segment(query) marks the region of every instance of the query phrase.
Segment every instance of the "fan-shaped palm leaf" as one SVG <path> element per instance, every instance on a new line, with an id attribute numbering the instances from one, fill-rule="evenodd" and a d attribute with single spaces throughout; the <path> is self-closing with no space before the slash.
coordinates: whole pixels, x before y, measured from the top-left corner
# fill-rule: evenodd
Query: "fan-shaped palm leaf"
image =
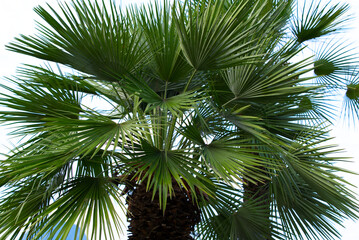
<path id="1" fill-rule="evenodd" d="M 349 19 L 345 15 L 349 8 L 349 4 L 338 4 L 331 6 L 327 3 L 322 8 L 321 1 L 310 1 L 310 3 L 306 2 L 305 1 L 302 9 L 297 9 L 297 15 L 294 19 L 293 25 L 291 30 L 294 35 L 299 43 L 302 43 L 308 40 L 314 39 L 328 34 L 337 31 L 341 29 L 341 25 Z"/>

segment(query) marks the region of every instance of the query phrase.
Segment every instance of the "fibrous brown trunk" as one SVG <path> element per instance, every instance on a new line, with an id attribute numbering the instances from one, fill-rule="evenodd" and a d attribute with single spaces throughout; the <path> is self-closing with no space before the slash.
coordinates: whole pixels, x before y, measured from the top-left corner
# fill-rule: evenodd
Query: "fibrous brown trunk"
<path id="1" fill-rule="evenodd" d="M 150 191 L 146 192 L 146 183 L 141 183 L 143 184 L 136 185 L 133 191 L 129 193 L 127 198 L 128 210 L 128 217 L 129 225 L 128 229 L 129 233 L 128 240 L 143 240 L 147 239 L 156 240 L 193 240 L 192 234 L 195 226 L 200 220 L 200 210 L 192 201 L 184 189 L 183 189 L 176 184 L 173 185 L 174 190 L 174 194 L 171 199 L 169 198 L 167 203 L 165 212 L 160 208 L 158 196 L 156 195 L 152 201 L 152 192 Z"/>
<path id="2" fill-rule="evenodd" d="M 263 232 L 264 234 L 259 238 L 264 240 L 268 240 L 272 239 L 271 235 L 270 214 L 270 205 L 271 203 L 269 189 L 269 180 L 265 180 L 261 182 L 257 182 L 255 183 L 248 181 L 245 180 L 244 183 L 243 187 L 244 189 L 244 193 L 243 197 L 244 203 L 248 201 L 255 201 L 261 204 L 260 205 L 260 206 L 264 213 L 266 218 L 268 218 L 267 226 L 263 226 Z M 259 169 L 264 172 L 266 171 L 265 167 L 260 167 Z"/>

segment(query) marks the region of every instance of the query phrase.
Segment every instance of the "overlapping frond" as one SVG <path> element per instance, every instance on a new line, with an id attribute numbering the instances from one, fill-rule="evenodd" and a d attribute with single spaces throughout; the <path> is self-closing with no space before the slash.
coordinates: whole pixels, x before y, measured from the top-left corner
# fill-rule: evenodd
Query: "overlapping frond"
<path id="1" fill-rule="evenodd" d="M 338 232 L 333 226 L 333 224 L 340 224 L 342 216 L 355 218 L 355 213 L 352 211 L 358 207 L 353 194 L 348 188 L 345 180 L 335 174 L 336 171 L 347 172 L 351 172 L 335 166 L 334 162 L 346 160 L 334 156 L 342 151 L 327 143 L 329 139 L 323 136 L 328 133 L 321 129 L 312 129 L 311 131 L 305 132 L 292 143 L 290 153 L 292 153 L 283 159 L 287 162 L 287 167 L 279 172 L 277 176 L 273 177 L 270 185 L 271 191 L 275 199 L 275 205 L 278 216 L 288 239 L 301 239 L 305 236 L 312 239 L 334 239 L 340 236 Z"/>
<path id="2" fill-rule="evenodd" d="M 334 239 L 340 235 L 332 224 L 340 224 L 344 217 L 356 218 L 359 210 L 355 195 L 348 188 L 349 184 L 339 176 L 340 172 L 351 173 L 336 166 L 340 151 L 326 142 L 330 139 L 326 131 L 317 127 L 333 121 L 333 107 L 327 102 L 339 91 L 345 90 L 344 115 L 357 119 L 359 91 L 355 54 L 337 42 L 326 45 L 312 58 L 298 59 L 306 41 L 337 32 L 346 21 L 347 4 L 317 8 L 316 2 L 304 5 L 304 10 L 290 22 L 295 1 L 259 0 L 224 1 L 212 0 L 165 1 L 121 10 L 111 3 L 76 0 L 71 4 L 61 3 L 58 11 L 50 5 L 34 9 L 44 21 L 38 24 L 38 36 L 21 36 L 7 46 L 9 50 L 57 63 L 57 69 L 27 65 L 19 70 L 19 76 L 2 85 L 0 119 L 3 124 L 13 127 L 12 133 L 19 142 L 0 162 L 0 186 L 5 192 L 0 197 L 0 217 L 4 223 L 0 228 L 0 239 L 65 239 L 74 225 L 78 226 L 77 232 L 81 240 L 85 235 L 90 239 L 116 239 L 121 227 L 120 213 L 127 211 L 121 195 L 132 196 L 140 191 L 148 191 L 159 210 L 166 214 L 166 203 L 176 199 L 176 192 L 193 205 L 201 219 L 193 234 L 204 239 Z M 75 70 L 70 74 L 64 73 L 61 64 Z M 128 197 L 127 202 L 133 208 L 137 204 Z M 292 24 L 292 33 L 288 32 L 288 25 Z M 315 77 L 308 74 L 314 70 Z"/>
<path id="3" fill-rule="evenodd" d="M 201 207 L 202 213 L 202 220 L 198 226 L 197 225 L 200 238 L 209 239 L 248 239 L 255 240 L 263 239 L 263 237 L 268 237 L 272 234 L 273 238 L 280 238 L 281 234 L 277 231 L 277 227 L 274 219 L 268 218 L 268 212 L 264 199 L 257 201 L 251 199 L 244 202 L 240 200 L 243 199 L 242 189 L 233 187 L 229 185 L 213 180 L 213 185 L 216 189 L 215 193 L 215 197 L 211 198 Z M 268 224 L 272 224 L 272 233 L 262 226 L 267 226 Z"/>
<path id="4" fill-rule="evenodd" d="M 235 97 L 233 100 L 249 99 L 254 98 L 261 98 L 280 97 L 284 95 L 297 94 L 303 92 L 308 91 L 308 87 L 298 85 L 298 83 L 309 80 L 305 78 L 300 78 L 298 77 L 310 71 L 310 68 L 304 69 L 309 66 L 309 61 L 305 60 L 292 64 L 289 63 L 291 58 L 297 53 L 295 52 L 283 58 L 283 54 L 285 51 L 285 46 L 281 51 L 269 57 L 266 63 L 248 64 L 229 69 L 224 72 L 224 78 Z"/>
<path id="5" fill-rule="evenodd" d="M 251 1 L 247 1 L 240 5 L 234 5 L 223 14 L 223 1 L 214 1 L 210 8 L 205 8 L 201 9 L 189 7 L 186 4 L 178 6 L 178 10 L 175 13 L 175 21 L 183 53 L 187 60 L 195 70 L 208 70 L 228 67 L 250 60 L 254 60 L 257 56 L 249 56 L 246 54 L 256 48 L 254 43 L 258 39 L 252 39 L 252 35 L 255 29 L 253 22 L 258 13 L 253 13 L 253 17 L 249 19 L 239 19 L 244 16 L 248 16 L 249 11 L 248 7 Z M 191 17 L 187 20 L 187 16 Z"/>
<path id="6" fill-rule="evenodd" d="M 175 21 L 173 18 L 171 8 L 170 2 L 166 0 L 161 6 L 160 3 L 156 2 L 147 6 L 143 6 L 135 15 L 139 20 L 144 32 L 146 41 L 148 44 L 149 51 L 152 58 L 151 65 L 152 74 L 159 80 L 166 82 L 175 82 L 184 81 L 188 75 L 189 70 L 191 69 L 189 65 L 185 60 L 180 45 L 180 40 L 177 31 Z"/>
<path id="7" fill-rule="evenodd" d="M 48 5 L 48 10 L 42 7 L 37 7 L 35 10 L 43 19 L 48 25 L 39 24 L 39 31 L 43 37 L 34 37 L 22 36 L 8 46 L 10 50 L 66 65 L 85 73 L 93 75 L 109 81 L 120 81 L 111 75 L 114 73 L 122 75 L 132 73 L 142 65 L 147 59 L 147 54 L 144 50 L 145 46 L 141 38 L 141 32 L 134 26 L 135 22 L 131 20 L 129 15 L 120 11 L 112 2 L 110 6 L 102 5 L 98 3 L 93 4 L 89 1 L 77 0 L 70 6 L 66 3 L 60 5 L 60 12 Z"/>

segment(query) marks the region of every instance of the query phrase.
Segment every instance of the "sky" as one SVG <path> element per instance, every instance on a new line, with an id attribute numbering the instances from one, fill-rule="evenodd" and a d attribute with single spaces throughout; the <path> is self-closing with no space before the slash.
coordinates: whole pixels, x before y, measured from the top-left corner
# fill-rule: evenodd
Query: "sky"
<path id="1" fill-rule="evenodd" d="M 15 74 L 17 68 L 23 63 L 27 63 L 35 65 L 41 64 L 43 62 L 33 58 L 21 55 L 11 52 L 5 50 L 5 45 L 21 34 L 29 35 L 35 32 L 35 19 L 39 20 L 32 8 L 38 5 L 44 5 L 46 2 L 56 6 L 56 0 L 1 0 L 0 11 L 0 83 L 5 83 L 5 77 L 10 77 Z M 333 125 L 332 136 L 337 138 L 333 141 L 338 143 L 340 147 L 345 149 L 345 156 L 354 157 L 350 160 L 353 162 L 340 165 L 355 172 L 359 172 L 359 125 L 349 127 L 339 121 Z M 359 1 L 355 0 L 346 0 L 351 6 L 350 13 L 354 17 L 349 26 L 343 38 L 352 44 L 351 46 L 356 47 L 359 54 Z M 355 240 L 359 239 L 359 221 L 355 222 L 349 220 L 344 222 L 344 228 L 338 228 L 342 236 L 341 240 Z M 9 137 L 6 135 L 7 131 L 4 127 L 0 127 L 0 152 L 6 152 L 6 146 L 10 148 Z M 359 186 L 359 175 L 355 176 L 351 175 L 345 175 L 344 177 L 355 186 Z M 151 1 L 149 0 L 116 0 L 116 3 L 121 4 L 135 3 L 137 2 L 141 3 Z M 359 196 L 359 189 L 356 187 L 355 191 Z M 344 2 L 342 1 L 332 1 L 335 2 Z"/>

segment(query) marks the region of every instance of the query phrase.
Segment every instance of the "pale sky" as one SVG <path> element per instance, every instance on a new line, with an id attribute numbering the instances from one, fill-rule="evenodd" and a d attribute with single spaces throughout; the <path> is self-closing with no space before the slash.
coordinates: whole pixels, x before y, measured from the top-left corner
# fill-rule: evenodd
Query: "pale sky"
<path id="1" fill-rule="evenodd" d="M 39 19 L 32 9 L 38 5 L 43 5 L 47 2 L 56 6 L 57 0 L 1 0 L 0 11 L 0 82 L 4 84 L 4 76 L 10 76 L 15 74 L 16 69 L 21 63 L 40 64 L 41 61 L 18 54 L 6 51 L 4 45 L 11 41 L 20 34 L 31 34 L 35 32 L 35 26 L 34 19 Z M 332 135 L 336 137 L 334 142 L 338 143 L 340 147 L 346 150 L 345 155 L 353 158 L 351 163 L 344 164 L 343 167 L 359 173 L 359 126 L 350 128 L 341 123 L 337 123 L 333 127 Z M 350 28 L 344 38 L 357 47 L 357 51 L 359 54 L 359 1 L 355 0 L 346 0 L 352 6 L 350 11 L 356 18 L 351 21 Z M 359 239 L 359 221 L 355 222 L 351 221 L 344 221 L 345 228 L 339 228 L 342 235 L 342 240 L 355 240 Z M 2 126 L 0 129 L 0 152 L 4 153 L 6 149 L 3 145 L 10 147 L 6 131 Z M 356 186 L 359 186 L 359 176 L 354 176 L 344 176 L 347 180 Z M 147 2 L 151 0 L 116 0 L 117 3 L 125 4 L 139 2 Z M 331 2 L 345 2 L 340 0 Z M 359 194 L 359 190 L 357 188 L 355 191 Z"/>

